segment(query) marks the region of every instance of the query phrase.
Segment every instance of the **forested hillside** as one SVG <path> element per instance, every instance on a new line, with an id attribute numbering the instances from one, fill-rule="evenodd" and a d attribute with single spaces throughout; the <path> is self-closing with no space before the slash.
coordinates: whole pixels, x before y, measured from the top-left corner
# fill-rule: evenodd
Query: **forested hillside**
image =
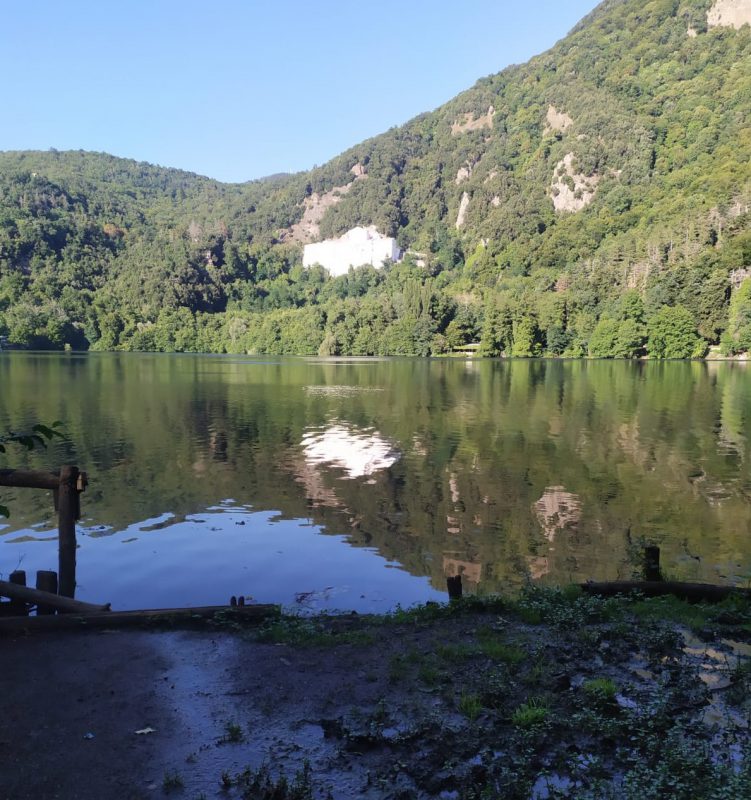
<path id="1" fill-rule="evenodd" d="M 0 333 L 11 345 L 31 347 L 324 354 L 440 354 L 479 340 L 484 355 L 703 356 L 713 344 L 732 354 L 751 348 L 751 282 L 743 282 L 751 254 L 751 26 L 735 26 L 750 7 L 746 0 L 606 0 L 548 53 L 484 79 L 442 107 L 359 145 L 311 172 L 234 185 L 92 152 L 0 152 Z M 333 280 L 320 268 L 302 269 L 303 243 L 339 234 L 358 224 L 373 224 L 409 250 L 404 262 L 381 270 L 361 267 Z M 731 25 L 722 6 L 739 7 Z"/>

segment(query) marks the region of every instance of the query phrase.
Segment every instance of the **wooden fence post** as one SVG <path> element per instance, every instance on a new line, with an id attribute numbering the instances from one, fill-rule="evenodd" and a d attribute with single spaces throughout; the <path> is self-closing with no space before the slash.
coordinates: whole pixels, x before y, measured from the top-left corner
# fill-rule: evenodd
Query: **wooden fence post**
<path id="1" fill-rule="evenodd" d="M 660 548 L 656 546 L 646 546 L 645 551 L 644 576 L 646 581 L 651 582 L 658 582 L 662 580 L 660 565 Z"/>
<path id="2" fill-rule="evenodd" d="M 58 514 L 59 544 L 59 595 L 66 597 L 74 597 L 76 581 L 76 538 L 75 523 L 80 516 L 80 508 L 78 482 L 79 474 L 78 468 L 74 466 L 63 466 L 60 471 L 60 476 L 57 500 Z"/>
<path id="3" fill-rule="evenodd" d="M 47 592 L 54 594 L 58 594 L 58 575 L 53 571 L 41 571 L 37 571 L 36 582 L 36 589 Z M 37 615 L 54 614 L 56 609 L 40 603 L 37 607 Z"/>
<path id="4" fill-rule="evenodd" d="M 461 599 L 463 594 L 461 574 L 453 577 L 447 577 L 447 587 L 450 600 L 454 600 Z"/>
<path id="5" fill-rule="evenodd" d="M 10 606 L 10 611 L 12 615 L 21 616 L 27 615 L 28 611 L 26 603 L 24 601 L 16 599 L 11 599 Z M 9 575 L 9 582 L 21 586 L 26 586 L 26 572 L 23 570 L 16 570 Z"/>

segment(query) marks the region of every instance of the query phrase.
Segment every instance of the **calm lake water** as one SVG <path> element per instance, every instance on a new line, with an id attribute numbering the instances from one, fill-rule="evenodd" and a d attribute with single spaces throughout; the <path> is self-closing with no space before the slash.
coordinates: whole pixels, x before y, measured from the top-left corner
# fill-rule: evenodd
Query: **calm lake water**
<path id="1" fill-rule="evenodd" d="M 45 467 L 75 463 L 90 474 L 79 531 L 77 597 L 124 608 L 227 603 L 231 594 L 303 608 L 377 611 L 445 596 L 445 576 L 460 572 L 470 592 L 512 591 L 528 580 L 550 583 L 632 577 L 638 570 L 644 544 L 659 544 L 666 573 L 673 578 L 747 585 L 751 572 L 751 372 L 744 364 L 358 359 L 275 359 L 179 355 L 2 353 L 0 357 L 0 428 L 21 428 L 36 421 L 63 420 L 70 439 L 38 454 L 9 449 L 3 465 Z M 0 489 L 12 518 L 0 524 L 0 572 L 57 568 L 56 526 L 49 492 Z"/>

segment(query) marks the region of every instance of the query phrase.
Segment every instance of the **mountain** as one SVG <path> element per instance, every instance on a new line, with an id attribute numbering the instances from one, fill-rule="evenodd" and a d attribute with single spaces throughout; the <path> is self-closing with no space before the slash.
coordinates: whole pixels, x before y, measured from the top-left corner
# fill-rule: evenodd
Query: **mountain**
<path id="1" fill-rule="evenodd" d="M 714 344 L 731 354 L 751 349 L 751 220 L 751 0 L 606 0 L 547 53 L 488 77 L 433 112 L 357 145 L 318 169 L 241 184 L 224 184 L 188 173 L 85 152 L 12 152 L 0 154 L 0 333 L 19 346 L 353 354 L 438 354 L 479 341 L 484 354 L 684 357 L 703 354 Z M 358 225 L 375 225 L 408 251 L 404 262 L 382 270 L 360 268 L 333 280 L 321 269 L 302 270 L 300 245 L 312 239 L 334 237 Z"/>

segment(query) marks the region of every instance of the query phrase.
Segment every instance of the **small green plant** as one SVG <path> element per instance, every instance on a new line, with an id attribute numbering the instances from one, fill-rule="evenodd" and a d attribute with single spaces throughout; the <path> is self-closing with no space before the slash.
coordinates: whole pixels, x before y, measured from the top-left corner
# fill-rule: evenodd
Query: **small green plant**
<path id="1" fill-rule="evenodd" d="M 514 725 L 519 728 L 528 729 L 540 726 L 547 720 L 549 713 L 549 709 L 546 702 L 541 698 L 530 698 L 527 702 L 517 707 L 512 714 L 511 720 Z"/>
<path id="2" fill-rule="evenodd" d="M 237 743 L 242 742 L 244 738 L 242 727 L 238 724 L 231 721 L 227 721 L 224 726 L 225 732 L 222 742 Z"/>
<path id="3" fill-rule="evenodd" d="M 407 662 L 405 657 L 401 655 L 393 656 L 389 665 L 389 683 L 393 684 L 397 684 L 406 678 L 407 670 Z"/>
<path id="4" fill-rule="evenodd" d="M 225 770 L 221 773 L 220 780 L 220 786 L 224 791 L 228 791 L 234 785 L 234 781 L 230 773 Z"/>
<path id="5" fill-rule="evenodd" d="M 482 706 L 480 698 L 477 694 L 463 692 L 459 700 L 459 711 L 471 721 L 474 721 L 479 715 L 482 710 Z"/>
<path id="6" fill-rule="evenodd" d="M 454 645 L 440 645 L 436 647 L 435 652 L 438 657 L 452 663 L 462 663 L 471 659 L 475 654 L 475 649 L 468 645 L 464 644 L 458 644 Z"/>
<path id="7" fill-rule="evenodd" d="M 184 781 L 181 775 L 176 771 L 171 772 L 165 772 L 162 783 L 162 788 L 165 793 L 169 793 L 184 788 Z"/>
<path id="8" fill-rule="evenodd" d="M 602 704 L 608 704 L 613 702 L 618 691 L 617 685 L 611 679 L 602 677 L 585 681 L 582 685 L 583 691 L 596 702 Z"/>
<path id="9" fill-rule="evenodd" d="M 247 769 L 236 777 L 234 783 L 240 789 L 243 800 L 313 800 L 314 796 L 310 765 L 306 760 L 302 770 L 298 771 L 291 784 L 284 775 L 280 775 L 276 781 L 272 778 L 270 768 L 264 764 L 257 770 Z"/>
<path id="10" fill-rule="evenodd" d="M 432 663 L 423 663 L 418 670 L 418 676 L 420 680 L 429 687 L 437 686 L 441 681 L 444 676 L 442 672 Z"/>

